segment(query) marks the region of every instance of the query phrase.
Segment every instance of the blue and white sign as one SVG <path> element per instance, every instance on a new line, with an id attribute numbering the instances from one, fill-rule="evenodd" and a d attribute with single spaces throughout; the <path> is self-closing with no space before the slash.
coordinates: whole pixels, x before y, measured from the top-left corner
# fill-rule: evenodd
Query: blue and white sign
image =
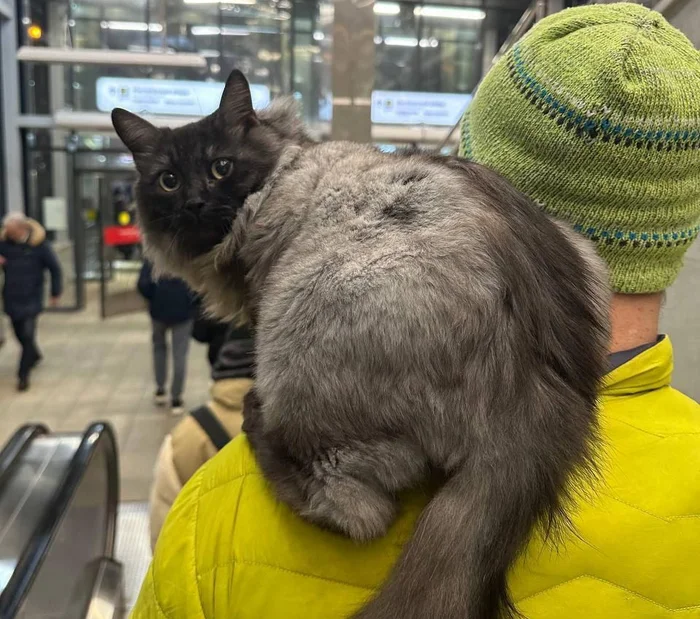
<path id="1" fill-rule="evenodd" d="M 458 122 L 472 99 L 471 94 L 458 94 L 446 93 L 373 91 L 371 103 L 371 119 L 373 123 L 384 124 L 452 126 Z"/>
<path id="2" fill-rule="evenodd" d="M 217 109 L 224 89 L 224 83 L 175 80 L 158 80 L 134 78 L 100 77 L 96 84 L 98 111 L 109 112 L 117 106 L 139 114 L 199 116 L 208 115 Z M 257 109 L 265 108 L 270 102 L 270 91 L 266 85 L 250 84 L 253 106 Z"/>

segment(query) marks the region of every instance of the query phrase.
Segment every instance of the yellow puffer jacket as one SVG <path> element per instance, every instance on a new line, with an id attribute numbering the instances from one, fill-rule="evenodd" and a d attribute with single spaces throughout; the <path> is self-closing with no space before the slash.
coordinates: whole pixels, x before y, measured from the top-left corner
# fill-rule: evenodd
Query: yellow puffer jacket
<path id="1" fill-rule="evenodd" d="M 669 386 L 672 369 L 672 350 L 668 337 L 609 374 L 602 399 L 601 420 L 605 443 L 604 478 L 593 499 L 581 501 L 572 517 L 577 530 L 555 548 L 535 538 L 511 574 L 510 586 L 520 612 L 529 619 L 700 619 L 700 406 Z M 335 619 L 347 618 L 382 584 L 410 533 L 426 497 L 412 495 L 405 499 L 403 512 L 386 537 L 364 546 L 306 524 L 277 501 L 263 478 L 245 438 L 240 436 L 194 476 L 181 494 L 167 520 L 133 615 L 135 619 Z"/>

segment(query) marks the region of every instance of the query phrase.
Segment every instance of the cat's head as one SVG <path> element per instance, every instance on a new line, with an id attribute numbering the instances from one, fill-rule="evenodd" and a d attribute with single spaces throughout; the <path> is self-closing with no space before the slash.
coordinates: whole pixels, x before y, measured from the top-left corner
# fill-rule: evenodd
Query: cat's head
<path id="1" fill-rule="evenodd" d="M 182 270 L 178 267 L 207 253 L 225 238 L 248 196 L 260 188 L 275 166 L 286 143 L 295 139 L 301 125 L 298 120 L 291 129 L 290 118 L 277 119 L 264 112 L 259 115 L 254 111 L 248 82 L 240 71 L 234 71 L 227 81 L 219 107 L 215 112 L 199 121 L 176 129 L 158 128 L 138 116 L 122 109 L 112 111 L 112 121 L 117 134 L 133 154 L 138 173 L 137 200 L 140 226 L 144 232 L 148 251 L 160 266 L 180 275 Z M 287 105 L 287 117 L 292 114 Z"/>

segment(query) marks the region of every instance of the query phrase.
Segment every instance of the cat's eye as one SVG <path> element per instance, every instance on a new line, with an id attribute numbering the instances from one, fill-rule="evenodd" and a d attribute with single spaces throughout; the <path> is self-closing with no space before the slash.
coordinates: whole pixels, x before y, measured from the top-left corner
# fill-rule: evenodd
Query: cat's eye
<path id="1" fill-rule="evenodd" d="M 159 178 L 159 183 L 162 189 L 167 192 L 172 192 L 177 190 L 180 186 L 180 182 L 177 176 L 171 172 L 167 171 L 162 173 Z"/>
<path id="2" fill-rule="evenodd" d="M 212 175 L 215 179 L 220 180 L 224 178 L 230 174 L 233 168 L 233 164 L 231 160 L 226 158 L 220 158 L 215 161 L 212 165 L 211 170 Z"/>

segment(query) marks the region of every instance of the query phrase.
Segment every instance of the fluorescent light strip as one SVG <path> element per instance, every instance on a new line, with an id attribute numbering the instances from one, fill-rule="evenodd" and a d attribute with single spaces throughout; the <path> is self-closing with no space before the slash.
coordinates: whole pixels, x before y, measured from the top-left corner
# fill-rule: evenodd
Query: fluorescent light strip
<path id="1" fill-rule="evenodd" d="M 376 2 L 374 5 L 374 13 L 378 15 L 385 15 L 389 16 L 398 15 L 400 12 L 400 4 L 393 2 Z"/>
<path id="2" fill-rule="evenodd" d="M 384 38 L 384 44 L 391 46 L 410 47 L 414 47 L 418 46 L 418 39 L 413 37 L 388 36 Z"/>
<path id="3" fill-rule="evenodd" d="M 225 26 L 221 29 L 216 26 L 192 26 L 191 32 L 193 36 L 216 36 L 220 35 L 227 36 L 249 36 L 250 32 L 248 30 L 238 29 L 234 27 Z"/>
<path id="4" fill-rule="evenodd" d="M 217 26 L 193 26 L 191 29 L 191 34 L 194 36 L 217 36 L 221 34 L 221 29 Z"/>
<path id="5" fill-rule="evenodd" d="M 163 28 L 162 24 L 154 23 L 147 24 L 143 22 L 113 21 L 103 21 L 100 28 L 121 31 L 131 31 L 144 32 L 149 31 L 158 33 L 163 31 Z"/>
<path id="6" fill-rule="evenodd" d="M 193 26 L 191 30 L 192 36 L 216 36 L 220 35 L 227 36 L 247 36 L 251 34 L 267 34 L 280 35 L 279 30 L 268 27 L 261 27 L 253 26 L 249 27 L 237 26 L 224 26 L 220 28 L 217 26 L 206 25 L 202 26 Z"/>
<path id="7" fill-rule="evenodd" d="M 485 13 L 482 9 L 470 7 L 457 7 L 435 6 L 430 5 L 414 7 L 414 15 L 419 16 L 433 18 L 470 20 L 478 21 L 485 19 Z M 398 15 L 401 11 L 400 3 L 392 2 L 376 2 L 374 5 L 374 13 L 378 15 L 391 16 Z"/>
<path id="8" fill-rule="evenodd" d="M 189 5 L 221 4 L 240 5 L 255 5 L 257 0 L 184 0 L 184 4 Z"/>
<path id="9" fill-rule="evenodd" d="M 482 9 L 476 8 L 464 8 L 437 6 L 420 6 L 414 8 L 414 15 L 425 17 L 451 19 L 472 20 L 477 21 L 485 19 L 486 14 Z"/>
<path id="10" fill-rule="evenodd" d="M 424 38 L 419 40 L 411 37 L 392 37 L 390 36 L 383 39 L 379 36 L 375 36 L 374 39 L 375 44 L 379 45 L 383 43 L 390 46 L 411 47 L 415 47 L 419 45 L 423 48 L 435 48 L 439 46 L 439 41 L 435 38 L 428 39 Z"/>
<path id="11" fill-rule="evenodd" d="M 223 26 L 221 29 L 221 34 L 224 36 L 250 36 L 251 30 L 246 28 L 231 26 Z"/>

